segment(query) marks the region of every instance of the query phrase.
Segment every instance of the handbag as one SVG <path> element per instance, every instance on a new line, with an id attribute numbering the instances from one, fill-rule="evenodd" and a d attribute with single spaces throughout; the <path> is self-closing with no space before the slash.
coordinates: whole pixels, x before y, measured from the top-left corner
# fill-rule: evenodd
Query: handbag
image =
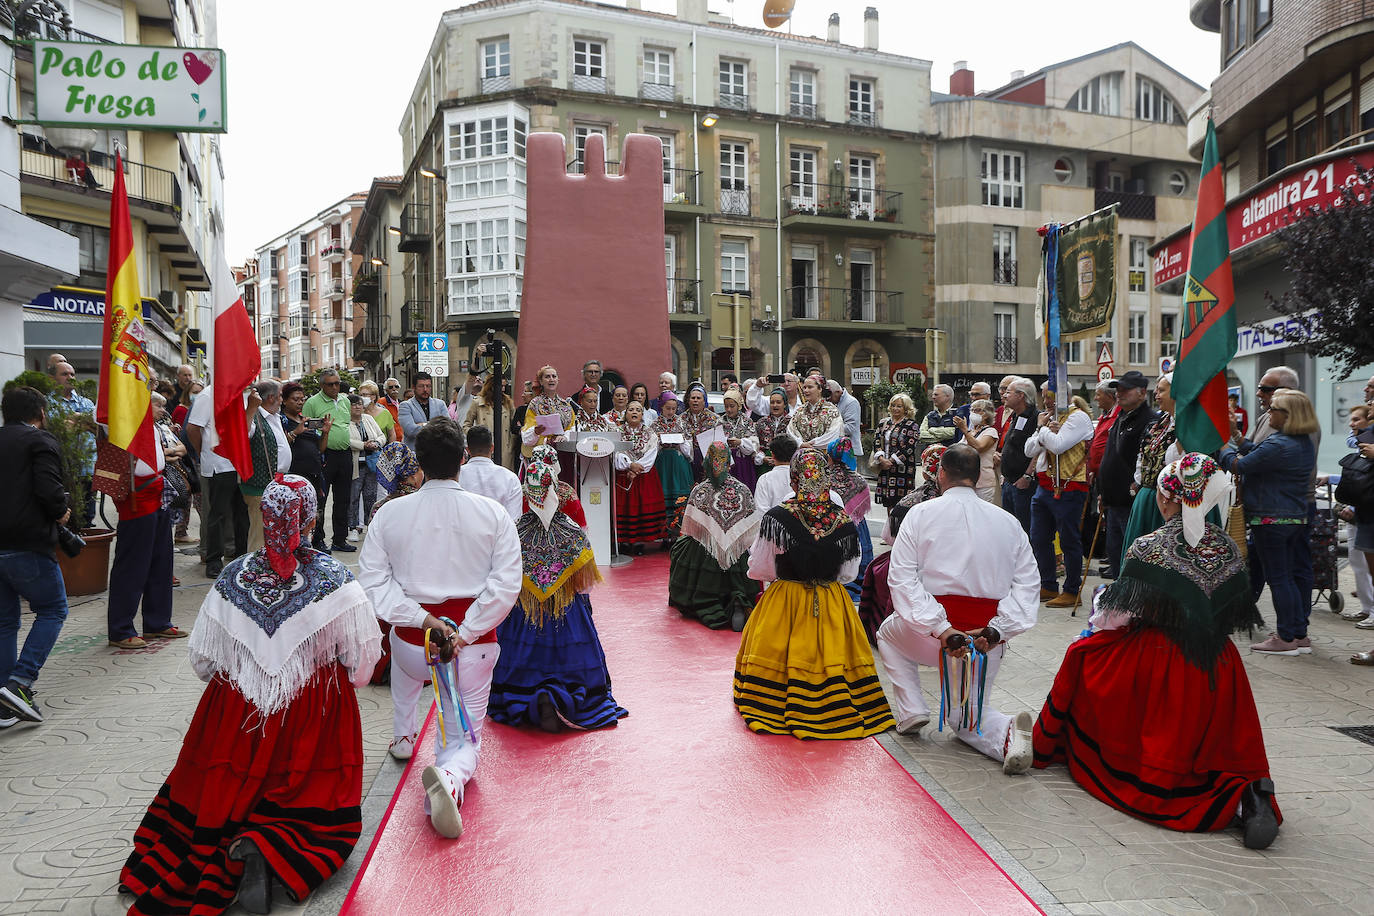
<path id="1" fill-rule="evenodd" d="M 177 459 L 173 459 L 166 462 L 163 475 L 166 482 L 173 492 L 169 505 L 172 509 L 184 509 L 189 508 L 191 500 L 191 487 L 188 474 Z"/>
<path id="2" fill-rule="evenodd" d="M 113 500 L 123 500 L 128 498 L 133 485 L 132 458 L 128 452 L 112 444 L 106 436 L 102 434 L 97 444 L 96 459 L 91 488 L 109 495 Z"/>
<path id="3" fill-rule="evenodd" d="M 1358 512 L 1367 513 L 1374 508 L 1374 460 L 1362 457 L 1358 452 L 1353 452 L 1342 457 L 1339 463 L 1342 469 L 1339 482 L 1334 493 L 1336 501 L 1352 507 Z"/>

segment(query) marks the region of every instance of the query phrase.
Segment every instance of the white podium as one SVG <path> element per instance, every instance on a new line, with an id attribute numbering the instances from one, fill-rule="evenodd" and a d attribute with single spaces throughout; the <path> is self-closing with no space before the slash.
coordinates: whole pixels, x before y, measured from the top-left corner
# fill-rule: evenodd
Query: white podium
<path id="1" fill-rule="evenodd" d="M 598 566 L 607 567 L 626 565 L 631 558 L 618 556 L 614 550 L 614 475 L 613 458 L 615 452 L 628 450 L 629 445 L 621 441 L 619 430 L 603 431 L 577 431 L 555 446 L 561 451 L 571 451 L 575 456 L 576 478 L 578 482 L 578 494 L 587 522 L 586 530 Z"/>

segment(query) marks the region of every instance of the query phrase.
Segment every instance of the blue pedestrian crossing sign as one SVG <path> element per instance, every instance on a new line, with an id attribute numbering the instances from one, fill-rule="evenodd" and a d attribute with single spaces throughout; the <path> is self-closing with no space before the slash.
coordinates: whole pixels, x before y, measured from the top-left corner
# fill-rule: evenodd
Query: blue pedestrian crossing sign
<path id="1" fill-rule="evenodd" d="M 449 359 L 448 335 L 444 333 L 418 333 L 418 369 L 429 373 L 435 376 L 447 376 Z"/>

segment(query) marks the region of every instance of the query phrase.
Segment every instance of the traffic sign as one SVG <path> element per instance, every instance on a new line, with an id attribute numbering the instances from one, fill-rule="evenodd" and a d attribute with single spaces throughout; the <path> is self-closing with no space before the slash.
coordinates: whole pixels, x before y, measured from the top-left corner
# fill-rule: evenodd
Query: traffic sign
<path id="1" fill-rule="evenodd" d="M 447 376 L 449 360 L 447 333 L 422 333 L 417 334 L 418 342 L 418 367 L 420 371 L 424 371 L 436 376 Z"/>
<path id="2" fill-rule="evenodd" d="M 1159 360 L 1159 375 L 1165 375 L 1173 371 L 1174 367 L 1174 359 L 1170 357 L 1161 357 Z"/>
<path id="3" fill-rule="evenodd" d="M 1101 382 L 1109 381 L 1114 378 L 1114 373 L 1110 364 L 1104 364 L 1099 367 L 1097 379 Z"/>
<path id="4" fill-rule="evenodd" d="M 1098 355 L 1097 363 L 1100 365 L 1110 364 L 1114 361 L 1108 343 L 1103 342 Z"/>

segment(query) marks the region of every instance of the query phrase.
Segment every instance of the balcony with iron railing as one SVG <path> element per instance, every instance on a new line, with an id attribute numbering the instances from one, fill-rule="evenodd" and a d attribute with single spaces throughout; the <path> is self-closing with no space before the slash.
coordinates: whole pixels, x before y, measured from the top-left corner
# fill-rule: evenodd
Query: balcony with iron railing
<path id="1" fill-rule="evenodd" d="M 858 289 L 849 287 L 794 286 L 787 289 L 788 320 L 840 323 L 860 322 L 876 324 L 900 323 L 902 316 L 901 309 L 902 293 L 898 291 Z"/>
<path id="2" fill-rule="evenodd" d="M 667 285 L 668 312 L 670 316 L 686 316 L 698 319 L 703 313 L 701 298 L 701 280 L 686 278 L 668 278 Z"/>
<path id="3" fill-rule="evenodd" d="M 571 80 L 571 89 L 575 91 L 603 94 L 607 92 L 607 82 L 605 77 L 573 73 Z"/>
<path id="4" fill-rule="evenodd" d="M 347 296 L 347 290 L 342 276 L 337 275 L 324 278 L 321 282 L 321 292 L 324 297 L 331 300 L 341 300 Z"/>
<path id="5" fill-rule="evenodd" d="M 806 227 L 814 229 L 836 229 L 849 234 L 882 235 L 900 231 L 902 193 L 867 187 L 810 183 L 791 183 L 782 188 L 784 214 L 783 227 Z"/>
<path id="6" fill-rule="evenodd" d="M 1099 188 L 1095 190 L 1095 209 L 1099 210 L 1118 203 L 1118 218 L 1154 221 L 1156 217 L 1156 195 L 1117 191 Z"/>
<path id="7" fill-rule="evenodd" d="M 645 100 L 669 102 L 674 102 L 676 98 L 675 86 L 671 83 L 643 81 L 640 86 L 640 97 Z"/>
<path id="8" fill-rule="evenodd" d="M 876 126 L 876 114 L 871 110 L 867 110 L 851 108 L 848 113 L 848 124 L 855 126 L 864 126 L 871 127 Z"/>
<path id="9" fill-rule="evenodd" d="M 414 253 L 428 251 L 431 241 L 431 210 L 429 204 L 409 203 L 402 209 L 400 220 L 400 236 L 397 247 L 400 251 Z"/>
<path id="10" fill-rule="evenodd" d="M 737 93 L 721 90 L 718 94 L 718 104 L 720 108 L 736 111 L 749 111 L 749 97 L 747 93 Z"/>
<path id="11" fill-rule="evenodd" d="M 365 262 L 354 275 L 352 297 L 355 302 L 368 304 L 375 303 L 378 299 L 380 287 L 379 273 L 377 269 L 369 263 Z"/>
<path id="12" fill-rule="evenodd" d="M 1015 286 L 1018 282 L 1018 260 L 994 256 L 993 263 L 993 284 Z"/>
<path id="13" fill-rule="evenodd" d="M 63 157 L 46 151 L 47 145 L 42 139 L 25 134 L 20 160 L 21 179 L 57 190 L 82 195 L 98 196 L 107 201 L 115 183 L 113 167 L 82 162 L 78 159 Z M 126 192 L 132 208 L 142 206 L 180 214 L 182 205 L 181 189 L 175 174 L 168 170 L 124 159 L 123 163 Z"/>
<path id="14" fill-rule="evenodd" d="M 729 187 L 720 187 L 719 192 L 719 212 L 723 215 L 746 217 L 752 215 L 750 186 L 737 184 Z"/>
<path id="15" fill-rule="evenodd" d="M 401 336 L 407 340 L 415 338 L 419 331 L 430 330 L 430 299 L 406 299 L 401 314 Z"/>
<path id="16" fill-rule="evenodd" d="M 664 168 L 663 173 L 664 177 L 663 192 L 665 208 L 665 215 L 669 217 L 691 218 L 705 214 L 705 208 L 701 205 L 700 189 L 701 171 L 682 168 Z"/>
<path id="17" fill-rule="evenodd" d="M 343 246 L 341 238 L 331 238 L 323 247 L 320 253 L 322 260 L 332 263 L 341 261 L 347 253 L 347 249 Z"/>
<path id="18" fill-rule="evenodd" d="M 368 321 L 354 334 L 354 352 L 355 356 L 361 357 L 365 354 L 379 354 L 389 335 L 388 331 L 389 323 L 385 320 L 385 316 L 378 316 L 373 313 L 368 313 Z"/>
<path id="19" fill-rule="evenodd" d="M 512 89 L 513 85 L 512 77 L 508 74 L 503 75 L 483 76 L 481 79 L 481 93 L 486 94 L 504 91 Z"/>
<path id="20" fill-rule="evenodd" d="M 808 120 L 816 120 L 818 116 L 818 109 L 815 103 L 793 101 L 789 103 L 789 117 L 798 118 Z"/>
<path id="21" fill-rule="evenodd" d="M 1018 360 L 1018 340 L 1014 337 L 994 337 L 994 362 L 1015 364 Z"/>
<path id="22" fill-rule="evenodd" d="M 339 334 L 346 333 L 347 329 L 346 320 L 340 317 L 322 317 L 317 319 L 314 324 L 314 328 L 321 334 Z"/>

